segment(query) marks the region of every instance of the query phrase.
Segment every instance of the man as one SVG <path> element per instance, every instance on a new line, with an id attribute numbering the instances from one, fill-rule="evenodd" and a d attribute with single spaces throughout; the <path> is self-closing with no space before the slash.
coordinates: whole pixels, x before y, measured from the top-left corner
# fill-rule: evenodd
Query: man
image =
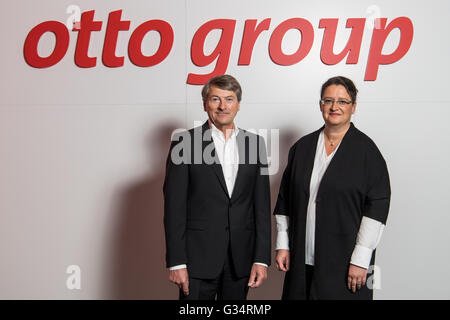
<path id="1" fill-rule="evenodd" d="M 169 279 L 180 288 L 180 299 L 199 300 L 241 300 L 246 299 L 249 287 L 257 289 L 267 277 L 267 268 L 270 263 L 271 228 L 270 201 L 270 189 L 264 140 L 259 136 L 237 128 L 234 119 L 240 108 L 242 90 L 237 80 L 228 74 L 211 78 L 204 86 L 202 92 L 204 110 L 208 115 L 208 121 L 202 125 L 174 137 L 169 153 L 163 190 L 165 204 L 164 221 L 166 237 L 166 260 L 169 270 Z"/>

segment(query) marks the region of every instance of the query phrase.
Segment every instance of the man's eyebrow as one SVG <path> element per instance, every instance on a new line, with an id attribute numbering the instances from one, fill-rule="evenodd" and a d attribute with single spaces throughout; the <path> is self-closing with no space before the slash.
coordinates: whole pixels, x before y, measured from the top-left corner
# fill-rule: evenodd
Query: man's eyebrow
<path id="1" fill-rule="evenodd" d="M 349 98 L 339 97 L 336 99 L 341 100 L 352 100 Z M 326 97 L 321 98 L 324 99 L 333 99 L 335 98 L 324 96 Z"/>
<path id="2" fill-rule="evenodd" d="M 227 95 L 229 96 L 224 96 L 224 98 L 234 98 L 234 96 L 232 95 Z M 219 97 L 220 99 L 220 96 L 218 95 L 212 95 L 209 97 Z"/>

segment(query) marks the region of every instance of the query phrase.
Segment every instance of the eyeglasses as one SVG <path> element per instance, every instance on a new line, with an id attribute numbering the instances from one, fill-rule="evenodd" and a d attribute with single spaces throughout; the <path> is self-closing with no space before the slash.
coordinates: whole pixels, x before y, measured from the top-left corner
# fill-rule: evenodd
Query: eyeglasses
<path id="1" fill-rule="evenodd" d="M 215 105 L 219 105 L 221 103 L 222 99 L 220 97 L 214 96 L 210 96 L 208 100 L 211 104 Z M 231 105 L 235 102 L 235 98 L 231 96 L 232 97 L 226 97 L 224 98 L 222 103 L 223 103 L 226 105 Z"/>
<path id="2" fill-rule="evenodd" d="M 322 99 L 320 100 L 321 104 L 322 104 L 326 106 L 331 106 L 336 102 L 338 106 L 339 106 L 343 107 L 351 104 L 354 102 L 342 99 L 337 100 L 331 99 Z"/>

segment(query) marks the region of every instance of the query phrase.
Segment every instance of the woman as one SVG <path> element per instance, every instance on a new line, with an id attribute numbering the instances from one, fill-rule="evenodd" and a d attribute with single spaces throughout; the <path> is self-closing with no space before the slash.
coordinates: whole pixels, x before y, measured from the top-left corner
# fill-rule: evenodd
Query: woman
<path id="1" fill-rule="evenodd" d="M 322 128 L 301 138 L 290 149 L 287 166 L 284 172 L 274 213 L 277 221 L 277 254 L 276 261 L 278 269 L 286 272 L 282 299 L 373 299 L 372 289 L 367 286 L 367 269 L 374 264 L 375 249 L 380 239 L 388 214 L 390 198 L 390 184 L 386 164 L 381 154 L 373 141 L 353 125 L 351 118 L 356 108 L 357 89 L 351 80 L 344 77 L 334 77 L 324 83 L 321 90 L 320 108 L 325 123 Z"/>

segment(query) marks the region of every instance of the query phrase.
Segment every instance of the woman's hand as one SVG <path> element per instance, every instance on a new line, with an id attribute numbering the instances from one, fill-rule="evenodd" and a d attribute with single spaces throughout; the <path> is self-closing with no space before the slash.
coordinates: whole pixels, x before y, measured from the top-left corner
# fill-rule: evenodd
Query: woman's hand
<path id="1" fill-rule="evenodd" d="M 290 257 L 290 253 L 289 250 L 281 249 L 279 250 L 277 250 L 276 261 L 277 269 L 285 272 L 289 270 Z"/>
<path id="2" fill-rule="evenodd" d="M 352 291 L 354 294 L 357 290 L 361 289 L 362 286 L 366 284 L 367 273 L 367 269 L 359 267 L 355 265 L 350 264 L 348 275 L 348 289 Z"/>

